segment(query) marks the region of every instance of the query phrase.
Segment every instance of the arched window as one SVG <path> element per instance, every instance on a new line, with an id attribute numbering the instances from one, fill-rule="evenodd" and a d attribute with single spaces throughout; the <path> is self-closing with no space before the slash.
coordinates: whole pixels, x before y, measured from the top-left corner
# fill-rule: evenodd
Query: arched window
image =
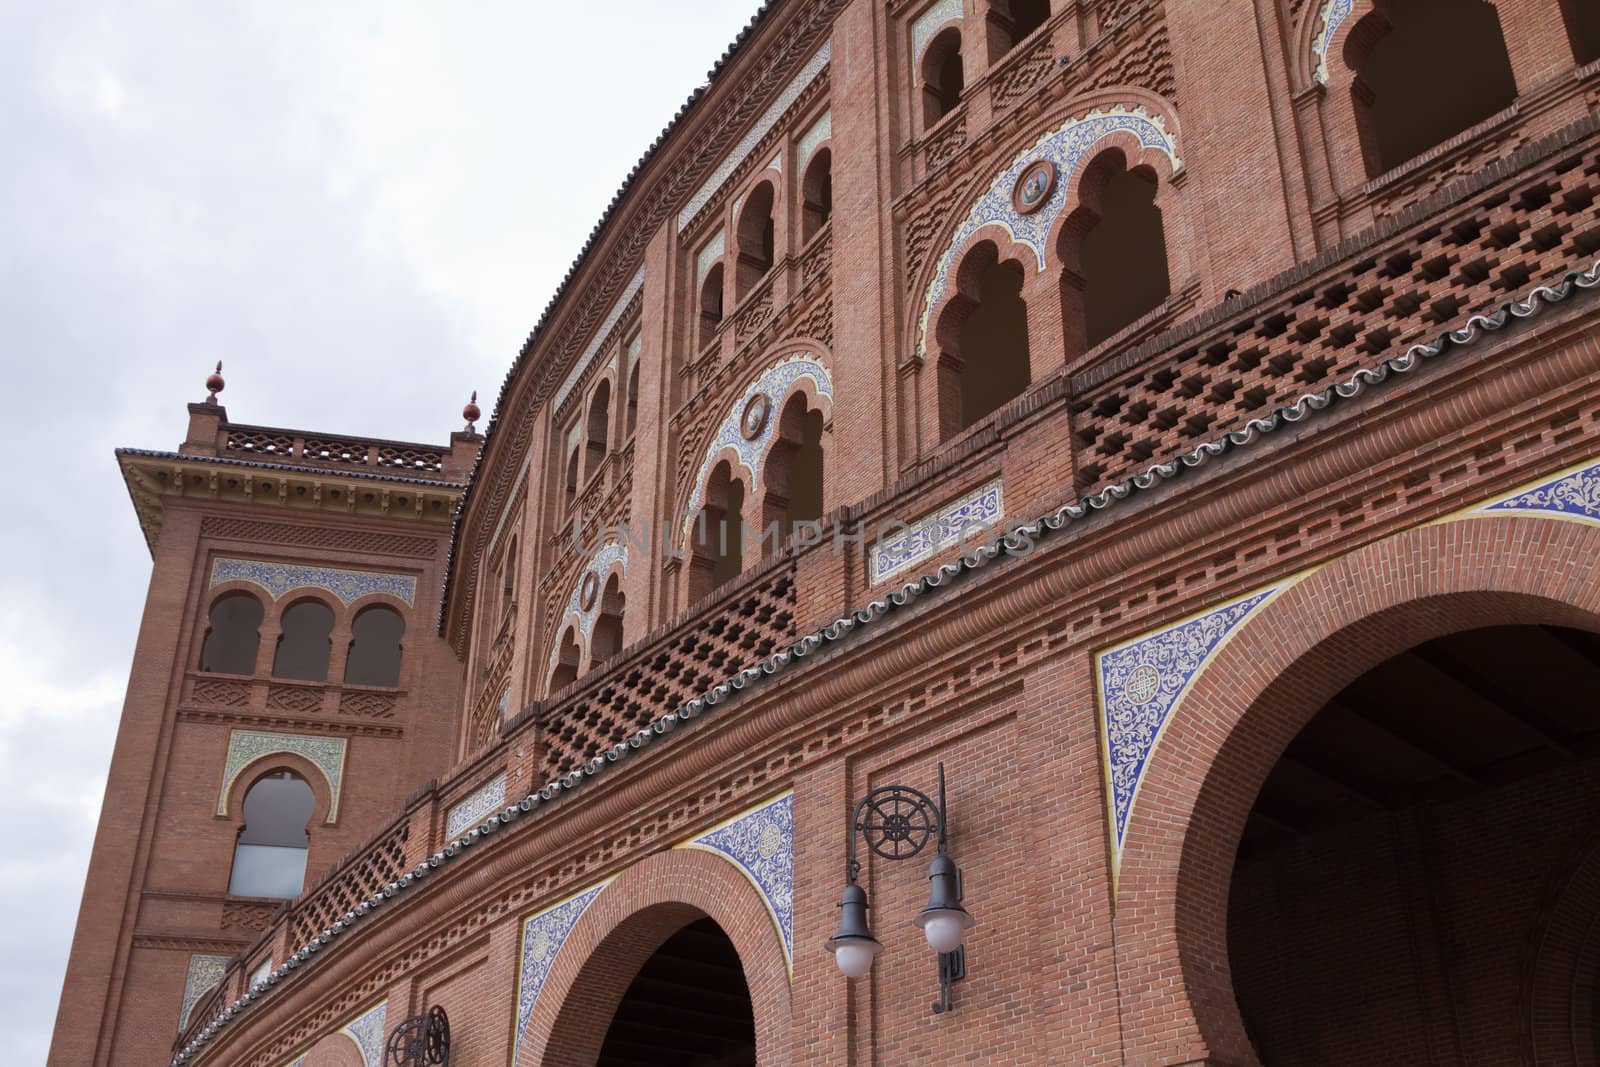
<path id="1" fill-rule="evenodd" d="M 630 437 L 636 432 L 638 409 L 640 374 L 640 369 L 637 359 L 637 352 L 636 347 L 631 356 L 627 387 L 626 428 L 626 436 Z"/>
<path id="2" fill-rule="evenodd" d="M 770 182 L 762 181 L 748 194 L 741 209 L 736 232 L 737 246 L 736 300 L 741 300 L 768 272 L 775 262 L 774 189 Z"/>
<path id="3" fill-rule="evenodd" d="M 596 388 L 591 401 L 587 422 L 586 458 L 583 477 L 586 482 L 591 479 L 600 468 L 606 458 L 609 423 L 610 393 L 610 381 L 603 379 Z"/>
<path id="4" fill-rule="evenodd" d="M 570 453 L 568 460 L 565 481 L 567 508 L 572 507 L 576 500 L 579 478 L 580 451 L 575 444 Z"/>
<path id="5" fill-rule="evenodd" d="M 620 588 L 620 574 L 613 572 L 606 583 L 601 598 L 599 613 L 595 620 L 591 636 L 591 669 L 599 666 L 619 653 L 623 647 L 623 620 L 625 608 L 625 597 Z"/>
<path id="6" fill-rule="evenodd" d="M 1592 0 L 1561 0 L 1561 10 L 1575 59 L 1580 64 L 1587 64 L 1600 59 L 1600 4 Z"/>
<path id="7" fill-rule="evenodd" d="M 1063 228 L 1061 249 L 1063 318 L 1069 358 L 1097 345 L 1161 304 L 1171 292 L 1162 216 L 1154 201 L 1158 187 L 1154 171 L 1142 166 L 1128 171 L 1122 151 L 1112 148 L 1102 153 L 1085 169 L 1080 184 L 1080 204 Z"/>
<path id="8" fill-rule="evenodd" d="M 831 149 L 825 147 L 818 150 L 808 164 L 802 185 L 803 199 L 802 242 L 809 242 L 832 217 Z"/>
<path id="9" fill-rule="evenodd" d="M 246 675 L 254 674 L 259 643 L 259 627 L 264 615 L 260 601 L 248 593 L 236 592 L 223 595 L 214 602 L 209 612 L 209 628 L 202 647 L 200 669 L 209 672 Z"/>
<path id="10" fill-rule="evenodd" d="M 724 280 L 723 265 L 719 262 L 708 269 L 701 286 L 699 307 L 700 315 L 699 347 L 704 348 L 711 342 L 720 326 L 723 318 Z"/>
<path id="11" fill-rule="evenodd" d="M 549 686 L 549 694 L 554 695 L 577 680 L 581 653 L 574 628 L 569 625 L 564 628 L 560 641 L 555 665 L 552 671 Z"/>
<path id="12" fill-rule="evenodd" d="M 279 770 L 259 778 L 251 787 L 243 803 L 244 826 L 237 839 L 228 893 L 234 896 L 292 898 L 298 895 L 303 887 L 309 840 L 307 828 L 316 807 L 312 788 L 300 777 L 288 770 Z"/>
<path id="13" fill-rule="evenodd" d="M 1021 294 L 1025 274 L 1019 264 L 999 260 L 994 246 L 985 242 L 970 252 L 957 273 L 958 291 L 941 317 L 938 335 L 941 350 L 937 367 L 940 428 L 945 439 L 961 431 L 1025 392 L 1031 380 L 1026 304 Z"/>
<path id="14" fill-rule="evenodd" d="M 1368 177 L 1378 177 L 1512 104 L 1517 91 L 1496 8 L 1483 0 L 1405 0 L 1388 3 L 1364 17 L 1350 32 L 1344 55 L 1357 72 L 1352 94 Z"/>
<path id="15" fill-rule="evenodd" d="M 931 127 L 959 104 L 964 88 L 964 70 L 962 61 L 960 29 L 952 26 L 935 36 L 924 54 L 921 65 L 924 127 Z"/>
<path id="16" fill-rule="evenodd" d="M 513 536 L 509 543 L 501 565 L 502 593 L 500 607 L 500 618 L 503 619 L 509 615 L 514 601 L 518 570 L 519 546 L 517 538 Z"/>
<path id="17" fill-rule="evenodd" d="M 767 459 L 761 483 L 763 494 L 763 549 L 768 550 L 794 538 L 797 526 L 813 523 L 821 518 L 823 509 L 824 455 L 822 447 L 823 413 L 809 407 L 805 394 L 795 393 L 785 405 Z M 778 523 L 779 537 L 775 540 L 766 535 L 773 525 Z"/>
<path id="18" fill-rule="evenodd" d="M 728 461 L 717 464 L 708 478 L 704 504 L 691 529 L 690 601 L 696 603 L 742 572 L 744 531 L 742 517 L 746 493 L 744 480 L 734 477 Z"/>
<path id="19" fill-rule="evenodd" d="M 319 600 L 301 600 L 292 605 L 281 615 L 282 631 L 276 648 L 273 669 L 273 677 L 311 681 L 326 681 L 329 665 L 331 644 L 330 637 L 334 619 L 333 612 Z"/>
<path id="20" fill-rule="evenodd" d="M 991 64 L 996 62 L 1041 26 L 1050 17 L 1050 0 L 992 0 L 987 18 L 989 56 Z"/>
<path id="21" fill-rule="evenodd" d="M 349 684 L 394 687 L 399 684 L 402 647 L 401 642 L 406 624 L 400 613 L 386 606 L 376 605 L 362 610 L 352 624 L 352 639 L 346 665 L 345 682 Z"/>

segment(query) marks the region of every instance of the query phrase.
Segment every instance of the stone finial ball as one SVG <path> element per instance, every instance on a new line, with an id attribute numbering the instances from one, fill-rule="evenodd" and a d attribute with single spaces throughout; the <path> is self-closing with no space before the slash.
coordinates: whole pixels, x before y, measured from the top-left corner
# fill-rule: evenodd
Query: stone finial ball
<path id="1" fill-rule="evenodd" d="M 481 416 L 481 411 L 476 402 L 476 393 L 474 390 L 468 403 L 464 406 L 462 414 L 464 419 L 469 423 L 477 421 Z"/>
<path id="2" fill-rule="evenodd" d="M 222 364 L 219 360 L 214 371 L 206 380 L 206 388 L 213 395 L 222 391 L 225 386 L 225 382 L 221 374 Z"/>

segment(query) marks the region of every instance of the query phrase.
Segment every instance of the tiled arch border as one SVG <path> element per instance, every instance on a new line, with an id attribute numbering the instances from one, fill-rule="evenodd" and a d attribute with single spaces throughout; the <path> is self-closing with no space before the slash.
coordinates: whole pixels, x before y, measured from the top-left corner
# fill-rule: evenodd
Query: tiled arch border
<path id="1" fill-rule="evenodd" d="M 783 942 L 757 889 L 730 861 L 703 850 L 674 848 L 646 857 L 597 890 L 563 940 L 517 1037 L 512 1067 L 543 1067 L 546 1048 L 559 1043 L 565 1059 L 574 1063 L 594 1060 L 616 1007 L 638 969 L 656 948 L 687 922 L 710 916 L 734 943 L 749 987 L 757 1037 L 757 1062 L 784 1063 L 791 1022 L 789 969 Z M 571 996 L 582 980 L 582 996 Z"/>
<path id="2" fill-rule="evenodd" d="M 243 730 L 231 730 L 215 815 L 226 816 L 231 809 L 234 787 L 250 768 L 275 757 L 294 756 L 305 765 L 296 769 L 315 768 L 321 775 L 329 796 L 324 824 L 331 825 L 337 822 L 347 748 L 346 738 Z"/>
<path id="3" fill-rule="evenodd" d="M 1226 945 L 1226 878 L 1238 839 L 1257 792 L 1282 750 L 1327 699 L 1376 663 L 1425 639 L 1477 625 L 1539 623 L 1600 629 L 1600 583 L 1592 579 L 1600 551 L 1600 525 L 1551 517 L 1476 512 L 1466 521 L 1443 521 L 1388 536 L 1311 572 L 1268 602 L 1212 658 L 1185 695 L 1143 777 L 1138 818 L 1131 821 L 1124 842 L 1115 915 L 1119 973 L 1141 977 L 1124 990 L 1125 1032 L 1144 1034 L 1141 1061 L 1258 1064 L 1235 1002 Z"/>
<path id="4" fill-rule="evenodd" d="M 629 559 L 627 545 L 619 542 L 610 542 L 600 546 L 587 561 L 574 580 L 568 599 L 552 636 L 546 670 L 553 670 L 560 652 L 561 638 L 568 626 L 576 625 L 579 633 L 580 658 L 583 663 L 588 661 L 594 623 L 600 613 L 605 583 L 614 572 L 626 577 Z M 585 577 L 592 573 L 598 578 L 600 593 L 591 607 L 585 611 L 582 605 L 582 588 Z"/>

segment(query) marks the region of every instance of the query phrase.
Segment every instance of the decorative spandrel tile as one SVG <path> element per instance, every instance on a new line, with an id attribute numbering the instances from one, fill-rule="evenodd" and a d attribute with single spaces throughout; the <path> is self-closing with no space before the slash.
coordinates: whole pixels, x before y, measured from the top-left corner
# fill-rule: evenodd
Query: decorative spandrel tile
<path id="1" fill-rule="evenodd" d="M 709 445 L 695 479 L 684 521 L 684 536 L 688 537 L 701 504 L 710 472 L 722 453 L 731 447 L 748 486 L 747 499 L 757 498 L 760 491 L 760 468 L 776 434 L 783 407 L 802 380 L 810 380 L 826 408 L 831 408 L 833 388 L 829 371 L 815 356 L 798 353 L 778 362 L 753 381 L 727 412 L 716 434 Z M 752 400 L 762 394 L 767 401 L 765 420 L 756 434 L 746 435 L 745 417 Z"/>
<path id="2" fill-rule="evenodd" d="M 360 1050 L 366 1067 L 383 1067 L 383 1057 L 386 1032 L 386 1001 L 379 1004 L 340 1029 L 339 1033 L 344 1034 L 354 1041 Z"/>
<path id="3" fill-rule="evenodd" d="M 1525 487 L 1473 510 L 1478 514 L 1519 513 L 1524 514 L 1551 515 L 1588 522 L 1600 522 L 1600 458 L 1532 485 Z"/>
<path id="4" fill-rule="evenodd" d="M 758 144 L 772 129 L 788 109 L 828 66 L 830 55 L 830 44 L 826 42 L 795 75 L 776 99 L 685 204 L 678 215 L 677 225 L 680 232 L 690 223 Z"/>
<path id="5" fill-rule="evenodd" d="M 626 576 L 628 564 L 627 545 L 620 543 L 608 543 L 596 550 L 574 584 L 557 628 L 557 640 L 552 642 L 549 667 L 554 668 L 560 653 L 560 631 L 570 623 L 576 623 L 579 633 L 579 646 L 582 662 L 588 662 L 594 623 L 603 610 L 605 584 L 613 572 Z M 586 608 L 584 605 L 585 585 L 593 575 L 595 596 Z"/>
<path id="6" fill-rule="evenodd" d="M 218 558 L 213 561 L 210 583 L 212 587 L 227 581 L 245 581 L 260 587 L 276 601 L 294 589 L 311 588 L 326 590 L 347 605 L 365 596 L 376 593 L 391 595 L 410 605 L 415 604 L 416 576 L 321 567 L 315 567 L 229 558 Z"/>
<path id="7" fill-rule="evenodd" d="M 710 851 L 731 861 L 757 889 L 772 916 L 783 943 L 791 974 L 793 967 L 793 876 L 794 830 L 793 793 L 788 793 L 751 809 L 677 846 Z"/>
<path id="8" fill-rule="evenodd" d="M 726 237 L 725 230 L 719 229 L 714 237 L 703 246 L 696 259 L 696 285 L 701 284 L 710 268 L 723 257 L 726 246 Z"/>
<path id="9" fill-rule="evenodd" d="M 178 1026 L 180 1034 L 187 1027 L 191 1010 L 198 1000 L 213 989 L 225 975 L 230 956 L 190 955 Z"/>
<path id="10" fill-rule="evenodd" d="M 507 776 L 503 771 L 449 809 L 447 816 L 446 832 L 448 837 L 454 837 L 464 832 L 504 806 L 506 794 Z"/>
<path id="11" fill-rule="evenodd" d="M 1316 61 L 1315 78 L 1319 83 L 1326 84 L 1328 80 L 1328 56 L 1331 43 L 1342 24 L 1352 12 L 1354 0 L 1324 0 L 1318 16 L 1318 24 L 1312 45 L 1313 55 Z"/>
<path id="12" fill-rule="evenodd" d="M 1096 656 L 1102 716 L 1103 755 L 1108 784 L 1114 863 L 1120 863 L 1121 849 L 1145 769 L 1184 694 L 1223 644 L 1257 609 L 1284 586 L 1279 584 L 1101 653 Z"/>
<path id="13" fill-rule="evenodd" d="M 590 341 L 557 391 L 551 410 L 557 410 L 581 379 L 641 287 L 644 277 L 644 269 L 642 265 L 618 297 L 606 317 L 595 331 Z"/>
<path id="14" fill-rule="evenodd" d="M 917 350 L 920 356 L 926 352 L 929 316 L 943 298 L 960 253 L 979 230 L 988 225 L 997 225 L 1036 255 L 1038 271 L 1046 268 L 1047 238 L 1055 222 L 1067 207 L 1068 188 L 1076 168 L 1090 158 L 1100 141 L 1119 132 L 1131 134 L 1143 148 L 1163 152 L 1171 161 L 1174 172 L 1182 170 L 1173 136 L 1166 130 L 1163 118 L 1138 107 L 1115 107 L 1108 110 L 1091 110 L 1085 117 L 1069 119 L 1062 127 L 1046 134 L 995 177 L 988 190 L 976 201 L 940 258 L 924 298 L 918 328 Z M 1034 163 L 1046 160 L 1054 164 L 1057 174 L 1048 199 L 1030 214 L 1019 213 L 1013 201 L 1013 191 L 1022 172 Z"/>
<path id="15" fill-rule="evenodd" d="M 963 16 L 963 7 L 962 0 L 938 0 L 915 19 L 912 25 L 912 55 L 918 64 L 924 49 L 939 28 L 951 20 L 961 20 Z"/>
<path id="16" fill-rule="evenodd" d="M 873 585 L 886 580 L 896 574 L 928 559 L 947 547 L 962 543 L 965 537 L 975 537 L 974 531 L 987 530 L 997 525 L 1004 517 L 1003 487 L 1000 479 L 996 479 L 955 502 L 928 514 L 894 537 L 883 537 L 869 549 L 869 570 Z"/>
<path id="17" fill-rule="evenodd" d="M 803 178 L 807 164 L 818 147 L 831 138 L 831 109 L 822 114 L 798 141 L 796 149 L 797 163 L 797 176 Z"/>
<path id="18" fill-rule="evenodd" d="M 523 924 L 517 998 L 517 1027 L 512 1061 L 515 1065 L 528 1023 L 543 985 L 560 950 L 581 916 L 610 881 L 609 879 L 530 917 Z"/>
<path id="19" fill-rule="evenodd" d="M 315 765 L 325 776 L 332 797 L 326 823 L 336 822 L 340 800 L 347 739 L 321 736 L 237 730 L 232 730 L 230 735 L 217 811 L 217 815 L 227 815 L 231 789 L 243 771 L 257 761 L 275 754 L 286 753 L 298 755 Z"/>

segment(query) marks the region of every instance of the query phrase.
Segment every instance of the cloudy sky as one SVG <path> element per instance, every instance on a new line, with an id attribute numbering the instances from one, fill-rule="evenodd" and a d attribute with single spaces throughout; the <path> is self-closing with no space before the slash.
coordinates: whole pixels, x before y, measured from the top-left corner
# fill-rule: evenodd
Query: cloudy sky
<path id="1" fill-rule="evenodd" d="M 233 420 L 441 442 L 459 424 L 459 409 L 473 387 L 492 401 L 505 370 L 620 180 L 756 8 L 756 0 L 622 0 L 605 5 L 377 0 L 158 3 L 0 0 L 0 360 L 9 517 L 0 531 L 0 821 L 7 843 L 0 860 L 0 998 L 10 1022 L 7 1063 L 43 1063 L 151 564 L 111 452 L 118 445 L 176 448 L 211 363 L 225 361 L 225 402 Z"/>

